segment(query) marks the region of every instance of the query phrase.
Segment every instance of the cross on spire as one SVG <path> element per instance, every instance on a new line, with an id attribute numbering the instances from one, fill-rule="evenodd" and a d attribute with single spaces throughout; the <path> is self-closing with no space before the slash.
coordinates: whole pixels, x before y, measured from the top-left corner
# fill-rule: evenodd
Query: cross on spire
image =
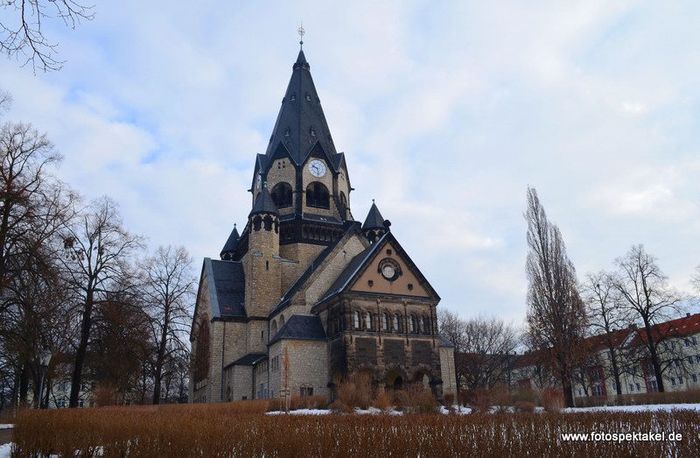
<path id="1" fill-rule="evenodd" d="M 302 22 L 299 27 L 297 31 L 300 37 L 300 43 L 299 41 L 300 47 L 300 49 L 303 49 L 303 37 L 305 33 L 305 29 L 303 27 L 303 22 Z"/>

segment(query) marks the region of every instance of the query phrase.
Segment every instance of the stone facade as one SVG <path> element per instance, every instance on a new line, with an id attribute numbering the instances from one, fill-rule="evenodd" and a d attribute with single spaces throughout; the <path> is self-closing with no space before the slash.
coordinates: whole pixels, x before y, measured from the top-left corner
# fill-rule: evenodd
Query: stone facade
<path id="1" fill-rule="evenodd" d="M 351 186 L 344 153 L 336 153 L 304 55 L 300 52 L 266 154 L 257 156 L 252 183 L 252 209 L 241 235 L 235 228 L 223 248 L 220 260 L 204 259 L 191 335 L 193 364 L 190 398 L 193 402 L 218 402 L 284 395 L 331 395 L 338 380 L 354 372 L 368 371 L 377 386 L 395 388 L 415 382 L 428 384 L 437 396 L 454 389 L 454 361 L 450 360 L 451 351 L 437 335 L 436 308 L 440 298 L 389 230 L 389 226 L 373 203 L 364 224 L 354 221 L 350 209 Z"/>

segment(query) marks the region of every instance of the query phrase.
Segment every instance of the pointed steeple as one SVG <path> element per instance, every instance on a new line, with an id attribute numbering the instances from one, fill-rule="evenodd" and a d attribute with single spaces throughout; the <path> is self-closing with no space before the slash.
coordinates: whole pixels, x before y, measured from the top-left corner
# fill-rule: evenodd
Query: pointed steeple
<path id="1" fill-rule="evenodd" d="M 388 220 L 384 220 L 380 212 L 373 199 L 373 202 L 369 212 L 362 226 L 362 230 L 365 236 L 372 244 L 388 231 L 391 224 Z"/>
<path id="2" fill-rule="evenodd" d="M 269 213 L 271 214 L 278 215 L 278 211 L 277 207 L 272 198 L 268 190 L 266 185 L 263 185 L 262 190 L 256 199 L 252 209 L 249 215 L 250 216 L 257 214 Z"/>
<path id="3" fill-rule="evenodd" d="M 362 230 L 379 229 L 385 229 L 385 221 L 380 212 L 373 199 L 373 202 L 369 212 L 362 226 Z"/>
<path id="4" fill-rule="evenodd" d="M 314 148 L 319 148 L 328 156 L 331 167 L 335 169 L 338 162 L 336 158 L 337 154 L 325 116 L 310 71 L 310 67 L 303 50 L 300 50 L 296 61 L 293 65 L 293 70 L 266 152 L 268 158 L 282 154 L 288 154 L 296 165 L 302 164 Z"/>
<path id="5" fill-rule="evenodd" d="M 239 232 L 238 232 L 235 223 L 232 231 L 220 253 L 220 258 L 223 260 L 228 260 L 232 259 L 240 238 Z"/>

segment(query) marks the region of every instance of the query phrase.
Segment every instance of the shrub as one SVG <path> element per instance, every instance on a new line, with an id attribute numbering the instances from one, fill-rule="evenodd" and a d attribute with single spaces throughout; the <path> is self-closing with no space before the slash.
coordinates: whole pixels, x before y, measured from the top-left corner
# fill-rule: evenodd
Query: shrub
<path id="1" fill-rule="evenodd" d="M 232 404 L 137 407 L 110 407 L 95 409 L 32 410 L 20 413 L 13 432 L 14 456 L 95 456 L 100 449 L 104 457 L 133 456 L 424 456 L 697 456 L 700 440 L 697 436 L 698 414 L 694 411 L 650 412 L 545 413 L 537 414 L 447 416 L 443 415 L 393 416 L 386 415 L 296 416 L 235 413 L 231 408 Z M 655 431 L 672 431 L 682 434 L 683 440 L 674 442 L 666 441 L 561 441 L 561 433 L 593 431 L 648 431 L 652 424 Z"/>
<path id="2" fill-rule="evenodd" d="M 364 373 L 354 373 L 347 379 L 339 383 L 337 390 L 337 398 L 344 404 L 352 408 L 357 408 L 366 409 L 370 406 L 372 399 L 372 386 L 371 375 Z"/>
<path id="3" fill-rule="evenodd" d="M 328 400 L 326 396 L 320 395 L 316 395 L 312 396 L 307 396 L 303 397 L 299 396 L 292 396 L 290 400 L 290 410 L 303 409 L 325 409 L 328 405 Z"/>
<path id="4" fill-rule="evenodd" d="M 377 394 L 372 402 L 372 406 L 379 409 L 384 411 L 389 410 L 392 406 L 392 398 L 389 393 L 385 390 L 380 390 Z"/>
<path id="5" fill-rule="evenodd" d="M 449 407 L 451 407 L 454 405 L 455 395 L 452 393 L 447 393 L 443 395 L 444 404 Z"/>
<path id="6" fill-rule="evenodd" d="M 563 394 L 560 390 L 552 388 L 546 388 L 542 393 L 542 404 L 545 410 L 549 412 L 559 412 L 564 406 L 564 401 Z"/>
<path id="7" fill-rule="evenodd" d="M 403 410 L 409 413 L 432 413 L 436 411 L 437 403 L 430 389 L 426 388 L 420 383 L 416 383 L 408 386 L 405 390 L 401 390 L 396 393 L 396 396 L 399 400 L 398 404 L 400 405 Z"/>
<path id="8" fill-rule="evenodd" d="M 514 404 L 516 411 L 519 412 L 531 413 L 535 411 L 536 406 L 534 402 L 526 401 L 516 401 Z"/>

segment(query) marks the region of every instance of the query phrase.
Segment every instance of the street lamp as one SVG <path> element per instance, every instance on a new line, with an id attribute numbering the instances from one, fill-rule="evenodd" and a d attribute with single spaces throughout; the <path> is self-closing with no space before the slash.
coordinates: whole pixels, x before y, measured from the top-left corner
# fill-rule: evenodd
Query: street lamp
<path id="1" fill-rule="evenodd" d="M 45 379 L 47 375 L 49 365 L 52 355 L 49 349 L 45 348 L 39 353 L 40 375 L 39 401 L 38 405 L 40 409 L 43 408 L 43 395 Z"/>

